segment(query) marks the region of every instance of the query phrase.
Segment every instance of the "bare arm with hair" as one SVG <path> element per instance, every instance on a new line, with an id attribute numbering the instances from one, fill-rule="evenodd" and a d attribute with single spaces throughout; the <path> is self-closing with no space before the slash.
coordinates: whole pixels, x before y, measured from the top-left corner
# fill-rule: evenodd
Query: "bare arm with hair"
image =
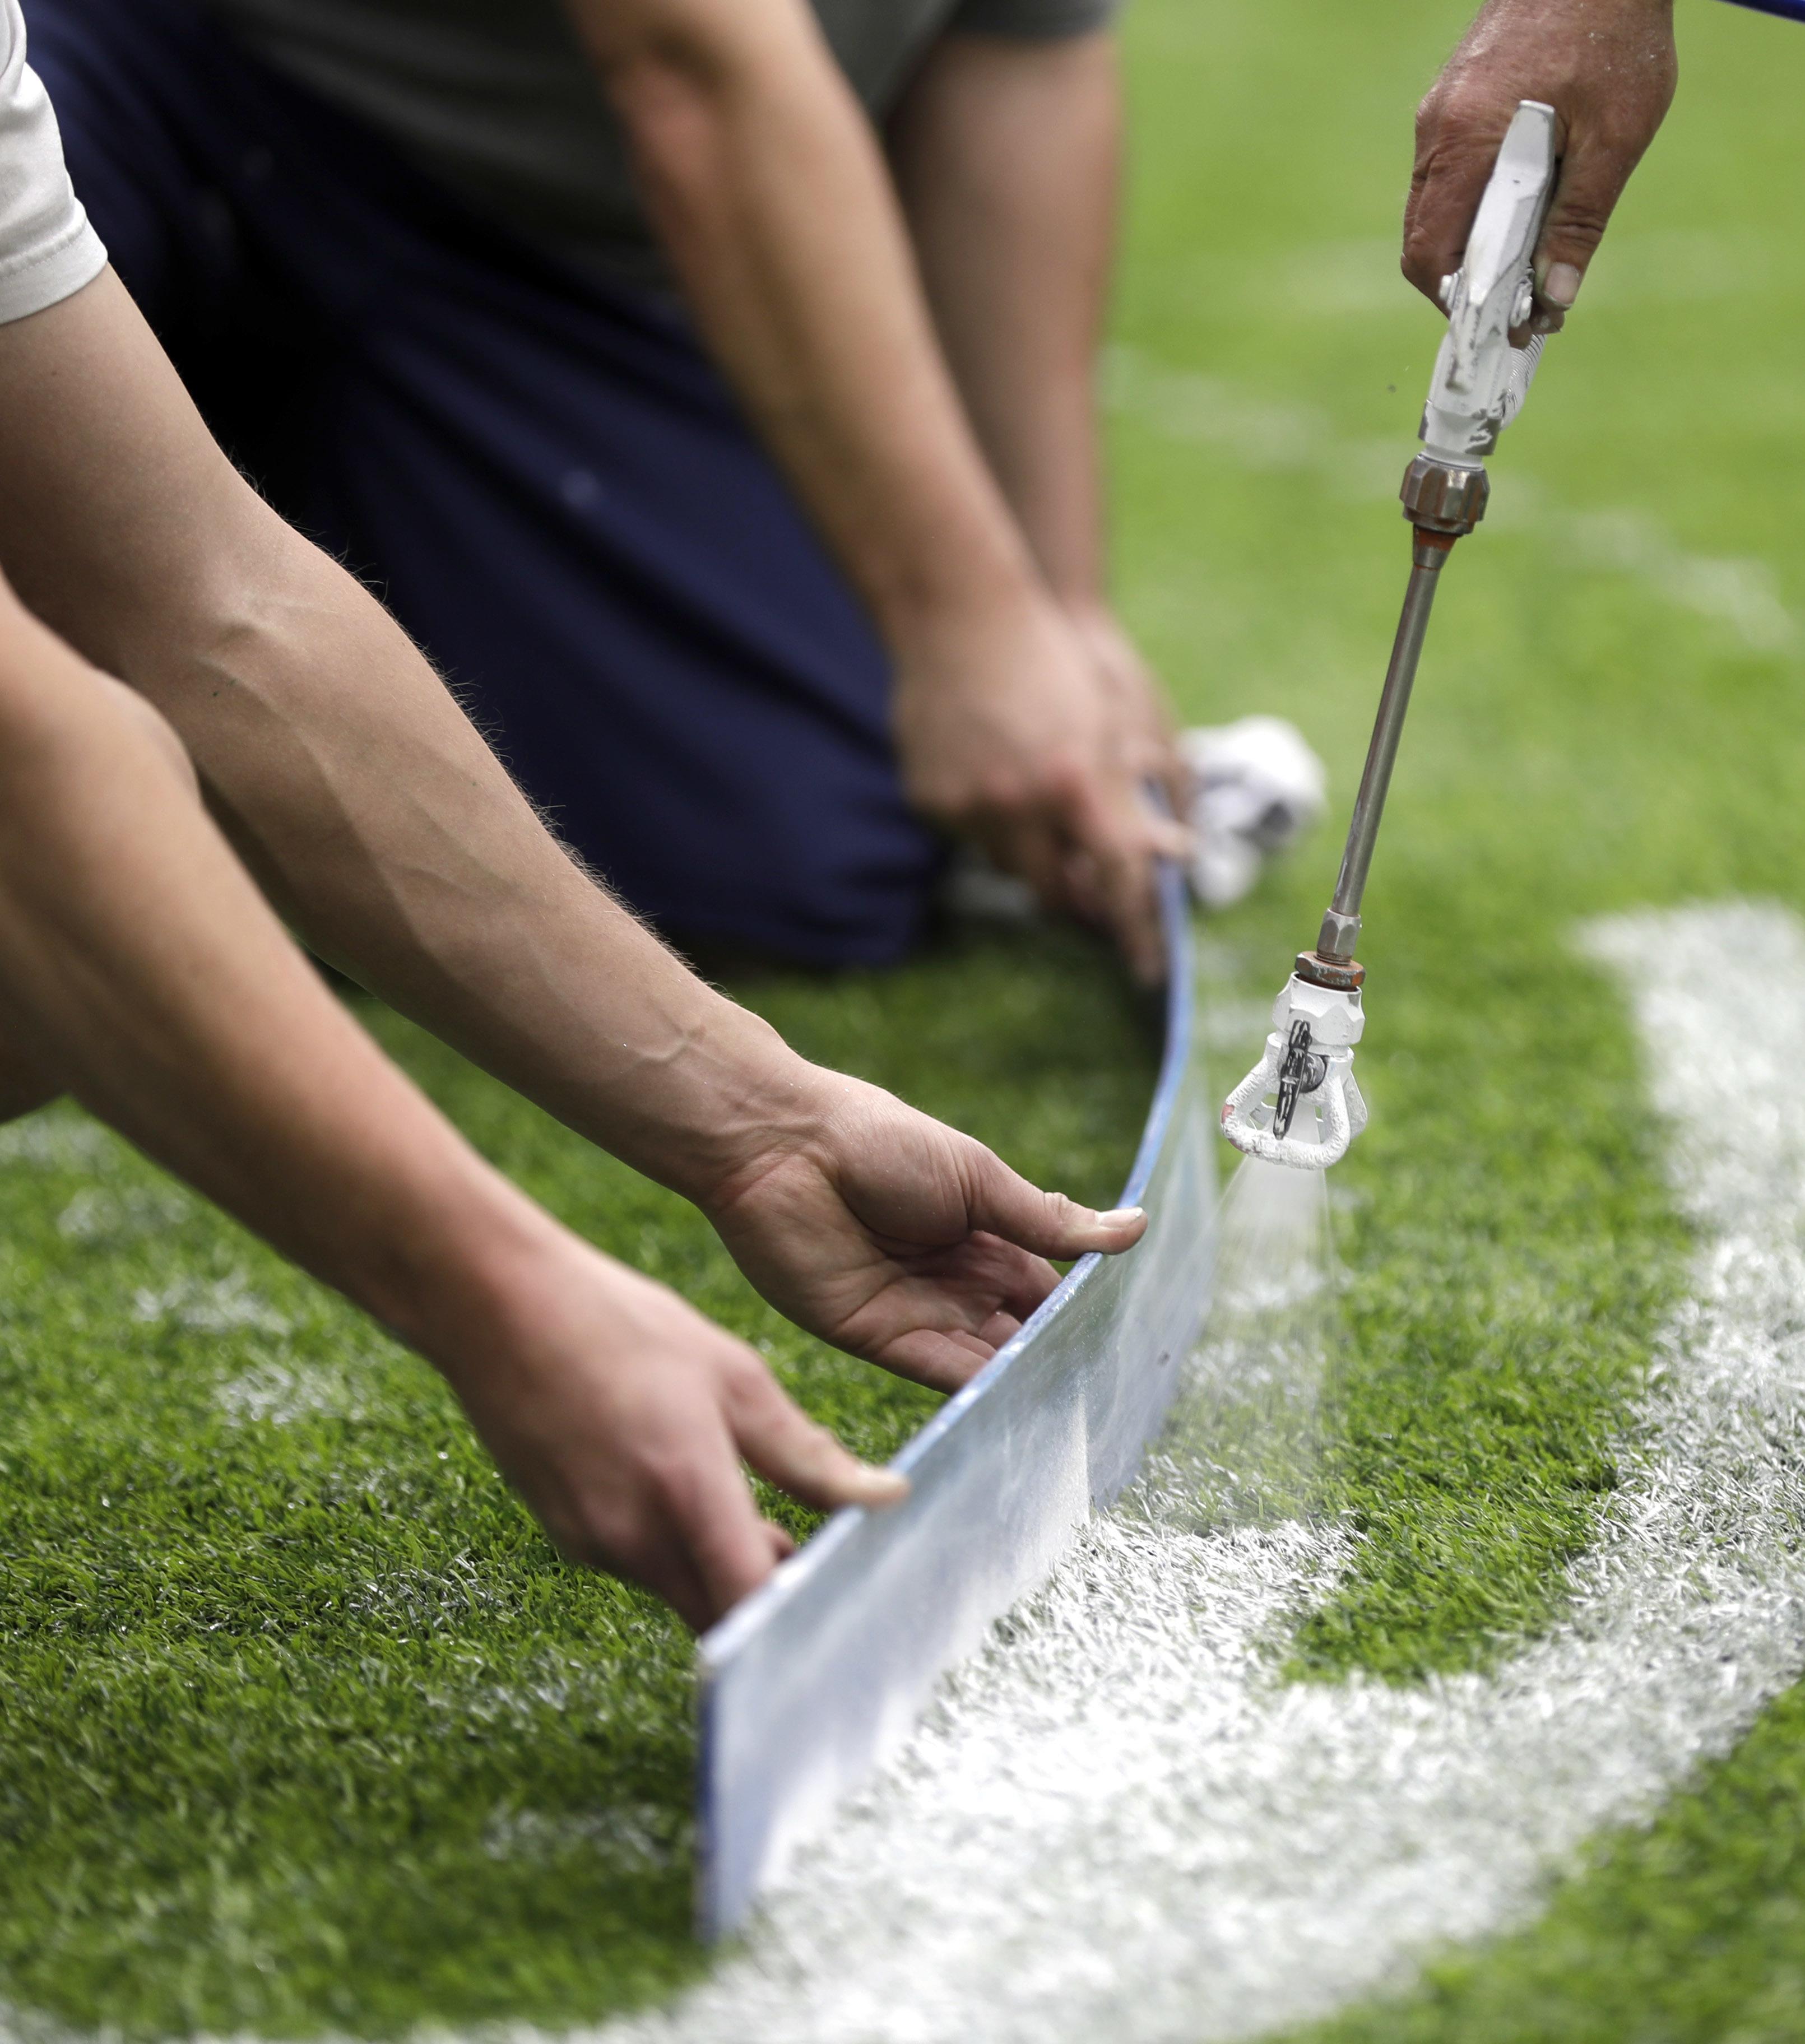
<path id="1" fill-rule="evenodd" d="M 760 1582 L 790 1543 L 756 1511 L 741 1460 L 815 1505 L 891 1502 L 903 1486 L 858 1462 L 787 1400 L 756 1355 L 658 1286 L 596 1253 L 561 1228 L 481 1160 L 354 1025 L 276 922 L 205 814 L 174 735 L 25 612 L 0 582 L 0 1072 L 25 1081 L 0 1103 L 17 1108 L 64 1089 L 410 1343 L 445 1374 L 499 1463 L 567 1555 L 636 1578 L 664 1594 L 693 1625 L 706 1623 Z"/>
<path id="2" fill-rule="evenodd" d="M 1162 780 L 1177 805 L 1184 794 L 1166 701 L 1108 603 L 1096 396 L 1097 363 L 1111 274 L 1119 187 L 1122 116 L 1115 39 L 1102 33 L 1045 38 L 951 33 L 931 49 L 892 117 L 889 137 L 898 185 L 941 344 L 981 444 L 1049 584 L 1091 652 L 1113 706 L 1112 722 L 1131 771 Z"/>
<path id="3" fill-rule="evenodd" d="M 760 432 L 876 620 L 895 660 L 895 731 L 908 792 L 925 813 L 984 843 L 1000 863 L 1028 877 L 1049 905 L 1092 909 L 1112 928 L 1143 977 L 1160 969 L 1150 861 L 1176 838 L 1140 802 L 1086 650 L 1049 590 L 975 441 L 937 348 L 877 141 L 802 0 L 566 0 L 626 129 L 648 205 L 707 340 Z"/>
<path id="4" fill-rule="evenodd" d="M 264 890 L 319 952 L 577 1130 L 699 1204 L 767 1297 L 824 1339 L 937 1385 L 960 1382 L 1056 1281 L 1046 1258 L 1127 1247 L 1140 1233 L 1138 1216 L 1103 1219 L 1025 1184 L 985 1149 L 879 1092 L 797 1057 L 765 1023 L 706 986 L 561 852 L 416 650 L 365 590 L 264 505 L 219 451 L 125 291 L 109 272 L 67 302 L 0 328 L 0 556 L 29 608 L 166 716 L 192 755 L 208 804 Z"/>
<path id="5" fill-rule="evenodd" d="M 1497 149 L 1519 102 L 1534 98 L 1555 108 L 1559 179 L 1534 260 L 1538 330 L 1557 330 L 1571 307 L 1623 189 L 1667 113 L 1678 79 L 1671 0 L 1487 0 L 1418 110 L 1415 163 L 1405 217 L 1403 267 L 1412 284 L 1435 300 L 1442 278 L 1458 267 Z"/>

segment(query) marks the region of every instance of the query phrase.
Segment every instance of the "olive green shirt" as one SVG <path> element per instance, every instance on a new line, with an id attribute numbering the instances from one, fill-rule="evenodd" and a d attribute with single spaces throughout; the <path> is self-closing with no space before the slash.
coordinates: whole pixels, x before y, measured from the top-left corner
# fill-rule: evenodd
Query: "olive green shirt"
<path id="1" fill-rule="evenodd" d="M 651 281 L 663 281 L 663 265 L 633 190 L 623 138 L 560 0 L 209 0 L 215 15 L 264 60 L 378 129 L 418 164 L 523 233 L 578 259 Z M 1084 33 L 1106 23 L 1117 0 L 813 0 L 827 38 L 854 90 L 875 120 L 884 117 L 931 42 L 949 30 L 1034 38 Z"/>

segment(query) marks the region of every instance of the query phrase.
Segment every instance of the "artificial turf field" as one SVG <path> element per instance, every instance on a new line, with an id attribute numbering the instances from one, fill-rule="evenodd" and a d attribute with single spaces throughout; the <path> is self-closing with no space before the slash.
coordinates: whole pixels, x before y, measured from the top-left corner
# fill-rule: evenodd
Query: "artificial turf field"
<path id="1" fill-rule="evenodd" d="M 0 1359 L 10 1424 L 0 1447 L 0 2000 L 52 2025 L 148 2036 L 206 2030 L 285 2038 L 519 2019 L 556 2027 L 658 1998 L 707 1965 L 688 1938 L 688 1647 L 650 1600 L 560 1566 L 502 1489 L 429 1372 L 79 1116 L 59 1111 L 0 1134 Z M 1805 907 L 1805 585 L 1795 540 L 1805 521 L 1804 28 L 1681 0 L 1682 95 L 1495 471 L 1494 513 L 1447 575 L 1369 900 L 1368 1134 L 1337 1177 L 1348 1335 L 1326 1424 L 1326 1501 L 1364 1533 L 1353 1576 L 1291 1646 L 1299 1681 L 1368 1669 L 1397 1682 L 1488 1663 L 1546 1622 L 1599 1507 L 1656 1330 L 1686 1283 L 1688 1255 L 1618 998 L 1568 947 L 1576 920 L 1619 908 L 1755 893 Z M 1297 718 L 1351 790 L 1407 560 L 1391 494 L 1411 448 L 1437 326 L 1394 274 L 1411 106 L 1461 25 L 1464 0 L 1399 0 L 1378 17 L 1337 0 L 1137 0 L 1126 25 L 1137 139 L 1130 230 L 1110 375 L 1121 603 L 1191 720 L 1268 708 Z M 1345 2014 L 1319 2034 L 1339 2038 L 1783 2038 L 1805 2035 L 1805 1696 L 1793 1694 L 1645 1831 L 1601 1841 L 1532 1929 L 1438 1965 L 1405 2000 Z M 1126 1167 L 1152 1074 L 1145 1020 L 1099 951 L 1060 932 L 961 932 L 895 975 L 767 979 L 742 990 L 809 1053 L 879 1078 L 1083 1198 L 1107 1201 Z M 753 1300 L 698 1220 L 387 1015 L 368 1022 L 487 1151 L 565 1219 L 757 1340 L 801 1395 L 868 1454 L 899 1443 L 932 1402 L 802 1339 Z M 1327 836 L 1210 935 L 1226 1051 L 1251 1049 L 1237 1001 L 1268 999 L 1322 905 L 1336 853 Z"/>

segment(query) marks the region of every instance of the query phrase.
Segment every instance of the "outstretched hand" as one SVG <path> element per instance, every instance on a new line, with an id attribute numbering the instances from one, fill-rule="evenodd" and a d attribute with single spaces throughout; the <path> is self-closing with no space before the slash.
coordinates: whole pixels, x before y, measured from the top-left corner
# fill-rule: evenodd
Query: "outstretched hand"
<path id="1" fill-rule="evenodd" d="M 1405 217 L 1403 269 L 1411 282 L 1437 303 L 1442 278 L 1458 267 L 1500 143 L 1521 100 L 1538 100 L 1555 108 L 1559 179 L 1534 261 L 1537 309 L 1533 330 L 1557 331 L 1572 303 L 1624 186 L 1665 118 L 1678 77 L 1670 0 L 1487 0 L 1417 112 L 1415 163 Z"/>
<path id="2" fill-rule="evenodd" d="M 939 1391 L 960 1387 L 1019 1327 L 1059 1281 L 1049 1258 L 1126 1250 L 1139 1239 L 1147 1224 L 1140 1208 L 1099 1213 L 1030 1185 L 981 1144 L 860 1081 L 823 1072 L 821 1108 L 806 1132 L 790 1136 L 734 1174 L 704 1206 L 736 1261 L 765 1298 L 796 1323 L 840 1348 Z"/>
<path id="3" fill-rule="evenodd" d="M 791 1547 L 787 1535 L 760 1515 L 741 1468 L 745 1465 L 814 1508 L 885 1507 L 907 1494 L 903 1477 L 862 1463 L 787 1399 L 757 1354 L 660 1286 L 597 1254 L 537 1216 L 523 1257 L 502 1256 L 503 1280 L 483 1287 L 474 1312 L 462 1296 L 448 1297 L 433 1327 L 409 1335 L 448 1376 L 496 1461 L 568 1558 L 646 1583 L 699 1628 L 758 1585 Z M 1147 1225 L 1140 1208 L 1100 1214 L 1029 1184 L 981 1144 L 855 1078 L 805 1066 L 792 1077 L 796 1112 L 762 1138 L 701 1202 L 743 1270 L 770 1303 L 822 1339 L 933 1389 L 957 1389 L 1014 1333 L 1058 1282 L 1050 1258 L 1130 1248 Z"/>
<path id="4" fill-rule="evenodd" d="M 556 1231 L 542 1230 L 534 1254 L 482 1312 L 459 1311 L 429 1347 L 498 1464 L 567 1558 L 640 1581 L 664 1596 L 695 1629 L 706 1627 L 763 1581 L 794 1544 L 783 1529 L 760 1516 L 742 1464 L 815 1509 L 892 1505 L 908 1493 L 906 1478 L 863 1463 L 787 1397 L 759 1355 L 665 1289 Z"/>

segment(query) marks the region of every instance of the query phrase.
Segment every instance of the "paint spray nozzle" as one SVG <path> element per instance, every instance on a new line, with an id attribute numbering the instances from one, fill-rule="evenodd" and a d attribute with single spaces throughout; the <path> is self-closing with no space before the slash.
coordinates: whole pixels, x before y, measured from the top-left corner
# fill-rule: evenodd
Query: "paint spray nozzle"
<path id="1" fill-rule="evenodd" d="M 1332 966 L 1307 953 L 1273 1005 L 1273 1026 L 1260 1062 L 1229 1097 L 1222 1111 L 1222 1131 L 1233 1146 L 1248 1155 L 1305 1170 L 1324 1169 L 1338 1161 L 1367 1124 L 1368 1111 L 1353 1071 L 1353 1054 L 1364 1028 L 1358 965 Z"/>

